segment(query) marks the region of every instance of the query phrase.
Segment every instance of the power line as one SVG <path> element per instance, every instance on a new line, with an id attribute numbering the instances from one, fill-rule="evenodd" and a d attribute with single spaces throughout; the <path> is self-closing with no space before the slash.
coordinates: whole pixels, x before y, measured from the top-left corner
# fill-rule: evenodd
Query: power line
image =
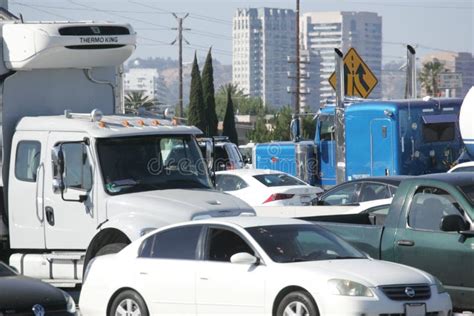
<path id="1" fill-rule="evenodd" d="M 178 17 L 178 14 L 172 13 L 178 23 L 178 27 L 173 29 L 178 31 L 177 39 L 173 40 L 172 46 L 176 41 L 178 42 L 179 52 L 179 100 L 178 98 L 179 104 L 179 116 L 184 118 L 183 103 L 183 62 L 182 57 L 183 43 L 183 39 L 188 45 L 189 43 L 183 36 L 183 31 L 188 31 L 191 29 L 183 27 L 183 21 L 190 15 L 187 13 L 182 17 Z"/>

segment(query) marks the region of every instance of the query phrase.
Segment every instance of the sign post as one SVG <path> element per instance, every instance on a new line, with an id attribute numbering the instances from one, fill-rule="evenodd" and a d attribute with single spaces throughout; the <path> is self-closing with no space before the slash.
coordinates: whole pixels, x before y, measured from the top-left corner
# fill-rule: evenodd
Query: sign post
<path id="1" fill-rule="evenodd" d="M 335 131 L 336 153 L 336 185 L 345 182 L 346 176 L 346 158 L 345 154 L 346 150 L 345 125 L 344 91 L 345 84 L 344 80 L 345 76 L 345 69 L 343 59 L 343 53 L 339 49 L 335 49 L 336 69 L 336 97 L 335 120 Z"/>
<path id="2" fill-rule="evenodd" d="M 343 95 L 348 96 L 358 96 L 362 98 L 367 98 L 378 83 L 378 81 L 376 77 L 354 48 L 350 48 L 343 60 L 344 68 L 344 91 Z M 329 82 L 336 91 L 336 71 L 329 77 Z"/>

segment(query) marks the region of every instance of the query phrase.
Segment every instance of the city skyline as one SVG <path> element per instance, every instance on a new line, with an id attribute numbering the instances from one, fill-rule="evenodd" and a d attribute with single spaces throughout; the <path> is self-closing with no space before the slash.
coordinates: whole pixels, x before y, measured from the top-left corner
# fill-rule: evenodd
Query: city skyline
<path id="1" fill-rule="evenodd" d="M 177 59 L 177 47 L 169 45 L 176 38 L 176 31 L 170 30 L 177 25 L 171 12 L 184 13 L 189 11 L 190 15 L 185 21 L 184 26 L 192 29 L 184 34 L 190 45 L 185 45 L 184 54 L 184 62 L 190 62 L 195 50 L 202 57 L 211 45 L 213 49 L 213 56 L 224 64 L 231 64 L 232 56 L 232 18 L 236 9 L 240 7 L 268 7 L 294 10 L 294 1 L 285 0 L 275 1 L 252 1 L 244 3 L 232 0 L 225 2 L 214 0 L 196 2 L 183 0 L 167 1 L 128 0 L 108 1 L 94 1 L 78 0 L 74 1 L 44 0 L 41 4 L 26 0 L 9 0 L 9 9 L 15 14 L 22 13 L 25 20 L 106 20 L 131 23 L 139 35 L 137 50 L 132 58 L 160 57 Z M 473 31 L 474 7 L 472 1 L 391 1 L 387 0 L 381 1 L 307 1 L 301 0 L 301 15 L 308 12 L 345 11 L 368 11 L 380 14 L 384 22 L 382 60 L 384 64 L 394 60 L 404 60 L 406 56 L 405 44 L 414 45 L 420 58 L 435 51 L 474 52 Z"/>

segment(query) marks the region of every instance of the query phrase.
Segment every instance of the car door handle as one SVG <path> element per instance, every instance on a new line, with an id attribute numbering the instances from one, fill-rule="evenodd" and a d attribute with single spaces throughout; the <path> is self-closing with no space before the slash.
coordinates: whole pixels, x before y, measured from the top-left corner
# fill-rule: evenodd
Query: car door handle
<path id="1" fill-rule="evenodd" d="M 48 206 L 46 208 L 45 206 L 46 219 L 48 223 L 52 226 L 56 225 L 55 224 L 54 213 L 54 209 L 52 207 Z"/>
<path id="2" fill-rule="evenodd" d="M 397 243 L 400 246 L 408 246 L 410 247 L 415 245 L 415 242 L 411 240 L 398 240 Z"/>

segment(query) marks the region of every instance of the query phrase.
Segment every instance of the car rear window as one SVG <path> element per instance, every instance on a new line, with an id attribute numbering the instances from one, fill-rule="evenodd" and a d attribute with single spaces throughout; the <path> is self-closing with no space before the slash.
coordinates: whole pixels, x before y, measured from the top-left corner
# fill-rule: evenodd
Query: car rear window
<path id="1" fill-rule="evenodd" d="M 16 275 L 13 271 L 2 263 L 0 261 L 0 277 L 12 276 Z"/>
<path id="2" fill-rule="evenodd" d="M 460 167 L 456 169 L 452 170 L 452 172 L 473 172 L 474 170 L 474 166 L 468 166 L 464 167 Z"/>
<path id="3" fill-rule="evenodd" d="M 299 185 L 306 185 L 306 183 L 294 177 L 284 174 L 265 174 L 261 175 L 256 175 L 253 177 L 263 184 L 268 187 L 288 186 Z"/>

